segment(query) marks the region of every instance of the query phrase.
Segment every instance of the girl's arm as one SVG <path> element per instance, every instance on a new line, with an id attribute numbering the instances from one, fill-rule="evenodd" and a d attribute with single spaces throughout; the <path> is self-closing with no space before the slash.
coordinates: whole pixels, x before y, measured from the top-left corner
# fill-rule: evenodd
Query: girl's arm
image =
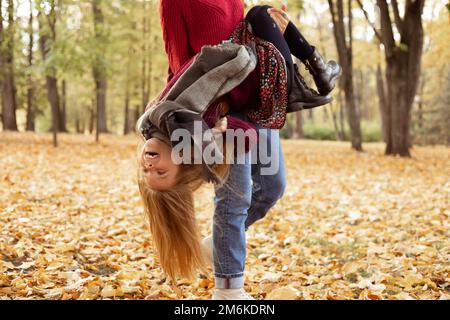
<path id="1" fill-rule="evenodd" d="M 224 96 L 217 101 L 211 106 L 208 109 L 204 115 L 203 118 L 207 124 L 212 130 L 214 136 L 217 137 L 225 133 L 227 129 L 232 130 L 237 130 L 242 129 L 246 133 L 245 144 L 245 151 L 246 153 L 257 143 L 258 139 L 258 134 L 255 126 L 251 123 L 232 116 L 227 114 L 230 110 L 230 101 L 228 97 Z"/>

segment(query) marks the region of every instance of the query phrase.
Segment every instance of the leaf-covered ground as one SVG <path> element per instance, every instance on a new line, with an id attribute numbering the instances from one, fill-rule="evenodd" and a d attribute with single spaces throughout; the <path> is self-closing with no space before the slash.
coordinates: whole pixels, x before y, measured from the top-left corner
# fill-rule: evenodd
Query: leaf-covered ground
<path id="1" fill-rule="evenodd" d="M 285 196 L 266 218 L 248 232 L 247 290 L 256 298 L 337 299 L 448 299 L 450 295 L 450 149 L 442 147 L 414 148 L 412 160 L 384 157 L 382 144 L 366 145 L 366 153 L 358 154 L 350 151 L 347 143 L 285 141 L 284 145 L 288 174 L 288 188 Z M 50 135 L 4 134 L 0 135 L 0 299 L 210 299 L 213 283 L 211 273 L 192 282 L 180 280 L 176 286 L 166 280 L 153 253 L 150 237 L 145 224 L 135 181 L 136 138 L 103 137 L 100 144 L 93 143 L 91 137 L 61 136 L 61 148 L 53 149 Z M 209 233 L 213 207 L 211 187 L 205 187 L 198 194 L 198 213 L 204 236 Z"/>

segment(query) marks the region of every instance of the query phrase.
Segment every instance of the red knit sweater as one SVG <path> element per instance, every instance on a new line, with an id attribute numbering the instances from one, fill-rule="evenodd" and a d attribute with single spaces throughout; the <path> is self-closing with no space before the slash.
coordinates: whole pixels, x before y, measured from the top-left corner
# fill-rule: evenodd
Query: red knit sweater
<path id="1" fill-rule="evenodd" d="M 160 7 L 161 23 L 165 44 L 165 48 L 169 61 L 169 73 L 168 82 L 181 68 L 181 67 L 200 51 L 203 46 L 220 44 L 223 40 L 227 40 L 238 25 L 244 18 L 244 6 L 242 0 L 160 0 Z M 231 108 L 239 110 L 246 108 L 255 108 L 259 103 L 259 91 L 257 71 L 255 69 L 241 85 L 233 90 L 229 95 L 231 103 Z"/>
<path id="2" fill-rule="evenodd" d="M 169 60 L 170 73 L 177 73 L 183 64 L 196 54 L 199 53 L 204 45 L 216 45 L 229 38 L 232 32 L 236 27 L 244 18 L 244 8 L 242 0 L 161 0 L 160 4 L 161 24 L 165 43 L 165 47 Z"/>

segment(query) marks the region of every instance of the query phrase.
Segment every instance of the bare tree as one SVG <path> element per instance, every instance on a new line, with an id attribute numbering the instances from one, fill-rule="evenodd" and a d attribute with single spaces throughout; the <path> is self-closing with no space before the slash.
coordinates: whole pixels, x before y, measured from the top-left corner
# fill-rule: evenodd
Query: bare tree
<path id="1" fill-rule="evenodd" d="M 3 15 L 3 4 L 2 0 L 0 0 L 0 70 L 4 69 L 3 53 L 4 47 L 4 41 L 5 43 L 4 36 Z M 0 89 L 1 109 L 3 113 L 3 85 L 4 77 L 3 73 L 0 73 Z M 2 126 L 3 124 L 3 114 L 0 114 L 0 118 L 2 119 Z"/>
<path id="2" fill-rule="evenodd" d="M 63 79 L 61 83 L 61 100 L 60 119 L 60 128 L 64 128 L 59 131 L 61 132 L 67 132 L 66 126 L 67 118 L 67 83 L 66 79 Z"/>
<path id="3" fill-rule="evenodd" d="M 98 141 L 100 133 L 107 133 L 106 104 L 107 82 L 106 66 L 102 58 L 104 55 L 104 39 L 105 35 L 104 26 L 104 17 L 102 9 L 102 0 L 92 0 L 92 5 L 94 20 L 94 24 L 95 40 L 98 47 L 93 67 L 93 73 L 95 81 L 97 114 L 97 127 L 96 140 Z"/>
<path id="4" fill-rule="evenodd" d="M 141 47 L 142 55 L 141 78 L 142 104 L 142 113 L 145 113 L 145 108 L 148 102 L 149 98 L 149 86 L 148 84 L 149 80 L 148 76 L 149 68 L 149 58 L 150 54 L 149 49 L 150 47 L 149 42 L 150 38 L 149 35 L 151 31 L 151 26 L 149 23 L 150 18 L 147 12 L 148 8 L 147 9 L 148 5 L 147 1 L 143 1 L 142 4 L 142 49 Z"/>
<path id="5" fill-rule="evenodd" d="M 39 34 L 40 32 L 39 43 L 41 52 L 44 63 L 49 59 L 51 54 L 53 54 L 52 49 L 56 39 L 56 5 L 55 0 L 51 0 L 47 3 L 50 5 L 50 11 L 48 14 L 44 13 L 42 0 L 38 2 L 38 8 Z M 57 70 L 55 65 L 48 63 L 45 66 L 47 96 L 51 106 L 52 116 L 52 122 L 53 142 L 55 147 L 58 147 L 57 133 L 60 128 L 60 99 L 58 89 Z"/>
<path id="6" fill-rule="evenodd" d="M 328 0 L 330 10 L 333 24 L 334 35 L 339 58 L 339 62 L 343 70 L 342 78 L 340 82 L 340 85 L 345 94 L 345 100 L 347 119 L 348 123 L 349 123 L 352 148 L 358 151 L 362 151 L 362 137 L 360 123 L 360 114 L 355 102 L 353 78 L 353 67 L 352 12 L 352 1 L 348 0 L 348 12 L 347 19 L 348 19 L 347 30 L 346 31 L 343 0 Z"/>
<path id="7" fill-rule="evenodd" d="M 384 78 L 380 64 L 378 64 L 377 67 L 376 80 L 377 78 L 377 87 L 379 103 L 379 107 L 381 118 L 381 129 L 383 141 L 387 143 L 388 139 L 387 138 L 386 126 L 388 121 L 387 116 L 386 108 L 387 104 L 386 97 L 386 93 L 384 81 Z"/>
<path id="8" fill-rule="evenodd" d="M 338 113 L 335 109 L 334 111 L 334 104 L 333 101 L 330 105 L 331 112 L 333 124 L 333 127 L 335 132 L 335 136 L 337 141 L 342 141 L 344 140 L 344 136 L 343 135 L 342 130 L 340 130 L 338 123 Z"/>
<path id="9" fill-rule="evenodd" d="M 399 155 L 405 157 L 410 157 L 410 132 L 411 112 L 418 86 L 421 68 L 421 59 L 423 50 L 424 34 L 422 16 L 425 0 L 406 0 L 404 6 L 404 16 L 401 17 L 397 0 L 391 0 L 389 4 L 386 0 L 377 0 L 380 14 L 380 31 L 371 23 L 375 33 L 384 47 L 386 66 L 386 80 L 387 84 L 386 105 L 384 109 L 386 121 L 386 134 L 387 142 L 386 155 Z M 394 35 L 394 25 L 400 36 L 400 43 L 396 43 Z M 357 0 L 360 7 L 368 18 L 361 1 Z"/>
<path id="10" fill-rule="evenodd" d="M 304 138 L 303 121 L 302 113 L 301 112 L 297 112 L 293 114 L 293 118 L 292 135 L 291 135 L 293 139 L 302 139 Z"/>
<path id="11" fill-rule="evenodd" d="M 32 75 L 33 67 L 33 55 L 34 37 L 33 22 L 34 18 L 33 13 L 33 0 L 29 0 L 29 6 L 30 12 L 28 24 L 28 35 L 29 39 L 28 48 L 28 76 L 27 83 L 28 81 L 27 96 L 27 101 L 26 124 L 26 131 L 35 131 L 35 112 L 33 102 L 34 104 L 34 92 L 33 73 Z"/>
<path id="12" fill-rule="evenodd" d="M 2 100 L 2 122 L 4 130 L 16 131 L 18 130 L 16 116 L 17 103 L 16 92 L 17 92 L 14 71 L 14 43 L 15 31 L 14 8 L 14 0 L 8 0 L 8 27 L 4 30 L 2 13 L 2 9 L 0 7 L 0 69 L 2 72 L 1 86 Z"/>
<path id="13" fill-rule="evenodd" d="M 126 71 L 125 90 L 124 112 L 124 127 L 123 134 L 126 135 L 130 133 L 131 132 L 130 119 L 130 82 L 131 74 L 130 66 L 132 58 L 132 48 L 129 48 L 128 53 L 128 58 Z"/>
<path id="14" fill-rule="evenodd" d="M 56 132 L 67 132 L 65 118 L 61 110 L 60 99 L 60 95 L 58 87 L 58 77 L 57 66 L 53 63 L 49 63 L 53 56 L 57 54 L 55 51 L 55 44 L 57 40 L 57 23 L 58 19 L 57 8 L 61 1 L 53 0 L 37 0 L 39 30 L 39 45 L 45 67 L 46 82 L 47 94 L 48 100 L 51 106 L 52 114 L 52 130 L 54 133 L 54 144 L 57 145 L 57 141 Z M 49 8 L 48 14 L 45 11 L 45 7 Z"/>
<path id="15" fill-rule="evenodd" d="M 92 101 L 91 105 L 87 108 L 89 111 L 89 124 L 88 128 L 89 134 L 91 134 L 92 135 L 94 131 L 96 115 L 95 112 L 95 101 Z"/>

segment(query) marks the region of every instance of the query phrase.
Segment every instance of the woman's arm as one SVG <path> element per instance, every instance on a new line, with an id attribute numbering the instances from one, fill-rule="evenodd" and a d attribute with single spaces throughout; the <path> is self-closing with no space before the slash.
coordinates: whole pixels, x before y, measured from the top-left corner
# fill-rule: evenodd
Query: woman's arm
<path id="1" fill-rule="evenodd" d="M 160 11 L 161 25 L 163 32 L 163 37 L 165 44 L 165 50 L 169 60 L 169 75 L 168 82 L 173 76 L 173 74 L 177 73 L 181 66 L 193 56 L 189 44 L 189 37 L 187 30 L 186 22 L 183 15 L 184 9 L 182 5 L 183 1 L 179 2 L 176 0 L 161 0 Z"/>

